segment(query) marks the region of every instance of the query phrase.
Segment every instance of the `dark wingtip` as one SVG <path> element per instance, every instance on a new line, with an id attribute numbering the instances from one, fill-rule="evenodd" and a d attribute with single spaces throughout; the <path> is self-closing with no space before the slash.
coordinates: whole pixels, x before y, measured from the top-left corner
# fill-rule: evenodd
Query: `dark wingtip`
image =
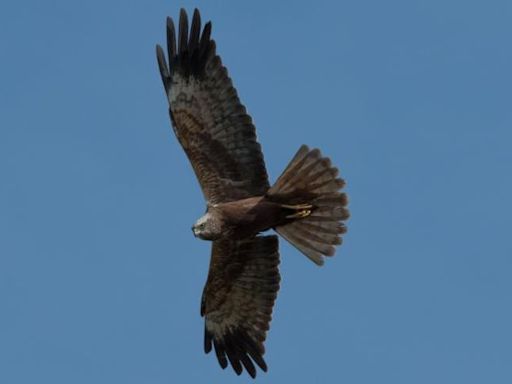
<path id="1" fill-rule="evenodd" d="M 162 56 L 164 55 L 162 47 L 158 44 L 155 45 L 156 50 L 157 58 L 158 59 Z"/>
<path id="2" fill-rule="evenodd" d="M 183 7 L 180 11 L 179 26 L 179 37 L 178 50 L 180 54 L 182 54 L 187 50 L 188 44 L 188 16 L 184 8 Z"/>
<path id="3" fill-rule="evenodd" d="M 245 369 L 250 376 L 254 379 L 257 375 L 256 364 L 263 372 L 267 372 L 268 368 L 263 356 L 264 352 L 264 348 L 263 344 L 252 339 L 244 330 L 230 331 L 221 338 L 215 338 L 213 333 L 209 332 L 205 326 L 204 344 L 205 352 L 208 353 L 212 350 L 212 343 L 214 348 L 217 359 L 222 369 L 230 365 L 237 375 L 241 375 Z"/>
<path id="4" fill-rule="evenodd" d="M 168 69 L 166 64 L 165 55 L 162 47 L 158 44 L 156 44 L 156 53 L 158 62 L 163 64 L 163 69 L 166 70 L 166 74 L 168 74 Z"/>
<path id="5" fill-rule="evenodd" d="M 167 24 L 167 44 L 168 54 L 170 62 L 172 62 L 174 57 L 176 56 L 176 36 L 174 23 L 172 19 L 173 18 L 167 17 L 166 26 Z"/>
<path id="6" fill-rule="evenodd" d="M 193 15 L 193 20 L 197 20 L 200 21 L 201 19 L 200 13 L 198 9 L 199 8 L 194 8 Z"/>
<path id="7" fill-rule="evenodd" d="M 206 354 L 210 353 L 212 349 L 212 337 L 213 335 L 207 329 L 205 325 L 204 344 L 204 350 Z"/>
<path id="8" fill-rule="evenodd" d="M 164 52 L 161 46 L 157 44 L 156 46 L 156 50 L 157 60 L 162 81 L 167 94 L 170 84 L 170 76 L 169 69 L 167 65 Z"/>
<path id="9" fill-rule="evenodd" d="M 201 20 L 199 12 L 196 7 L 193 14 L 192 21 L 189 38 L 189 46 L 188 48 L 191 55 L 193 54 L 196 48 L 199 44 L 199 41 L 201 29 Z"/>
<path id="10" fill-rule="evenodd" d="M 209 40 L 211 35 L 212 25 L 211 21 L 208 21 L 205 25 L 203 30 L 202 41 L 203 39 L 207 39 Z"/>
<path id="11" fill-rule="evenodd" d="M 162 70 L 167 67 L 167 71 L 169 80 L 168 84 L 172 84 L 171 78 L 177 70 L 183 76 L 187 77 L 191 75 L 198 76 L 203 73 L 208 62 L 215 54 L 215 46 L 214 42 L 211 38 L 211 22 L 207 22 L 202 29 L 200 11 L 195 7 L 192 18 L 190 28 L 188 16 L 186 10 L 182 8 L 180 11 L 179 21 L 176 29 L 174 21 L 171 17 L 167 17 L 166 31 L 167 39 L 167 52 L 168 66 L 163 66 L 163 59 L 164 55 L 159 56 L 159 60 Z"/>
<path id="12" fill-rule="evenodd" d="M 184 21 L 188 23 L 188 15 L 185 9 L 186 8 L 181 8 L 180 11 L 180 24 Z"/>
<path id="13" fill-rule="evenodd" d="M 218 362 L 222 369 L 226 368 L 228 364 L 225 352 L 225 348 L 224 347 L 221 343 L 214 339 L 213 342 Z"/>

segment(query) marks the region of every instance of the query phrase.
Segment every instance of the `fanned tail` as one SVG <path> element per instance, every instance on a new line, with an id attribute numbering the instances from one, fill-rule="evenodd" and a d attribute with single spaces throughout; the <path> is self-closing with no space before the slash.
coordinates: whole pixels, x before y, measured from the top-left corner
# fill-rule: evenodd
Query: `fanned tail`
<path id="1" fill-rule="evenodd" d="M 345 193 L 340 192 L 345 183 L 338 175 L 338 170 L 331 165 L 331 161 L 327 158 L 322 156 L 318 149 L 310 150 L 307 146 L 303 145 L 288 165 L 283 173 L 267 193 L 267 199 L 281 203 L 284 209 L 290 210 L 286 224 L 278 226 L 274 230 L 319 266 L 324 263 L 324 256 L 333 256 L 335 252 L 335 246 L 341 244 L 342 240 L 341 235 L 347 231 L 343 221 L 348 220 L 349 214 L 347 207 L 348 199 Z"/>

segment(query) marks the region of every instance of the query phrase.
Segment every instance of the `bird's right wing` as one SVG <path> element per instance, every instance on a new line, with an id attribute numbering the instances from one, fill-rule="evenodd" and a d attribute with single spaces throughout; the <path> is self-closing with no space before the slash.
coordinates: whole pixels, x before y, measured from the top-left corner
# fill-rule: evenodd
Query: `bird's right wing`
<path id="1" fill-rule="evenodd" d="M 255 362 L 264 372 L 268 369 L 263 357 L 265 350 L 263 345 L 269 326 L 273 307 L 279 287 L 280 277 L 278 269 L 279 259 L 277 236 L 271 235 L 236 241 L 226 240 L 218 240 L 213 242 L 211 261 L 207 282 L 203 292 L 201 307 L 201 315 L 205 317 L 205 337 L 204 344 L 205 352 L 210 353 L 213 344 L 220 366 L 224 368 L 230 363 L 236 373 L 240 375 L 244 367 L 253 378 L 256 376 Z"/>
<path id="2" fill-rule="evenodd" d="M 260 145 L 257 141 L 254 125 L 245 108 L 241 103 L 227 71 L 216 52 L 215 42 L 210 38 L 211 22 L 206 23 L 201 35 L 201 24 L 199 12 L 195 10 L 189 32 L 187 15 L 182 8 L 180 15 L 178 43 L 172 18 L 167 20 L 167 45 L 168 67 L 164 51 L 161 47 L 157 45 L 157 58 L 162 79 L 169 103 L 169 107 L 173 128 L 193 167 L 207 201 L 212 204 L 232 201 L 254 196 L 264 195 L 269 187 L 268 178 Z"/>

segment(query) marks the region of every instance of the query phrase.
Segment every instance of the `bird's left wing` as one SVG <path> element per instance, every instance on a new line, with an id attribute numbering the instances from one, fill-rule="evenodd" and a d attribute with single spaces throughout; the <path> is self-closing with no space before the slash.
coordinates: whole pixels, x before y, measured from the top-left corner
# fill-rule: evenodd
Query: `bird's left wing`
<path id="1" fill-rule="evenodd" d="M 203 292 L 201 307 L 201 315 L 205 317 L 205 334 L 204 344 L 205 352 L 209 353 L 213 346 L 220 365 L 224 368 L 230 363 L 235 372 L 240 375 L 244 368 L 254 379 L 256 375 L 255 362 L 264 372 L 268 369 L 263 357 L 265 350 L 263 345 L 269 326 L 273 307 L 279 287 L 280 277 L 278 269 L 279 259 L 277 236 L 271 235 L 236 241 L 226 240 L 218 240 L 213 242 L 211 261 L 207 282 Z"/>
<path id="2" fill-rule="evenodd" d="M 172 19 L 167 19 L 167 54 L 169 62 L 168 67 L 163 49 L 157 45 L 157 58 L 162 79 L 168 99 L 170 114 L 174 130 L 192 165 L 207 201 L 212 204 L 226 202 L 265 194 L 269 187 L 268 178 L 260 145 L 257 141 L 254 125 L 245 108 L 241 103 L 227 71 L 216 52 L 215 41 L 210 38 L 211 22 L 206 23 L 202 32 L 199 11 L 195 9 L 190 29 L 187 15 L 182 8 L 180 15 L 178 41 Z"/>

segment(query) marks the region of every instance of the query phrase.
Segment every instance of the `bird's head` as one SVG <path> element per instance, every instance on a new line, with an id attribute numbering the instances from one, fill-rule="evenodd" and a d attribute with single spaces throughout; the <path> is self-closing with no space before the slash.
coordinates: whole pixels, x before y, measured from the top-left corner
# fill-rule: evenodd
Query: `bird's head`
<path id="1" fill-rule="evenodd" d="M 214 213 L 208 212 L 200 218 L 192 227 L 192 229 L 194 236 L 204 240 L 215 240 L 221 237 L 222 231 L 221 221 Z"/>

